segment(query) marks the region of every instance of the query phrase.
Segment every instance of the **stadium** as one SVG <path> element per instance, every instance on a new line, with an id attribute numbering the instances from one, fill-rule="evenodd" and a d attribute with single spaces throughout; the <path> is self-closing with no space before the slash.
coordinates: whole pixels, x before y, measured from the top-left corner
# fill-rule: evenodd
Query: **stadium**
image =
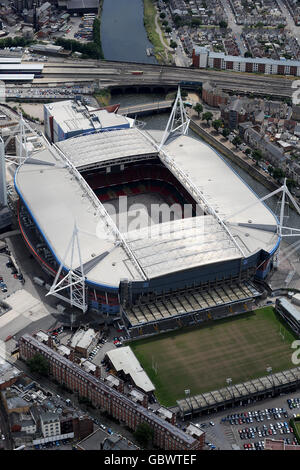
<path id="1" fill-rule="evenodd" d="M 17 170 L 15 176 L 15 188 L 19 195 L 18 218 L 20 229 L 26 244 L 45 271 L 54 279 L 50 293 L 64 299 L 84 311 L 91 310 L 122 318 L 130 337 L 152 334 L 248 311 L 261 292 L 254 281 L 265 279 L 272 268 L 274 256 L 280 244 L 276 217 L 270 210 L 210 146 L 186 134 L 183 127 L 177 126 L 177 131 L 171 132 L 159 144 L 148 132 L 137 127 L 118 129 L 74 137 L 51 145 L 45 140 L 43 148 L 31 154 Z M 170 220 L 166 220 L 159 214 L 156 219 L 150 210 L 153 205 L 169 209 Z M 139 226 L 135 224 L 138 205 L 142 205 L 139 214 L 144 223 Z M 124 210 L 121 206 L 124 199 L 127 205 Z"/>

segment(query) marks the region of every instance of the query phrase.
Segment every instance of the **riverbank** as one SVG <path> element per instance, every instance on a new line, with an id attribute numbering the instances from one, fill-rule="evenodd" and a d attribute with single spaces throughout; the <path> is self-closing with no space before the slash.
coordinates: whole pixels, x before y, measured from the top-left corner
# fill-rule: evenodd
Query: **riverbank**
<path id="1" fill-rule="evenodd" d="M 144 4 L 144 24 L 148 38 L 153 45 L 154 49 L 154 54 L 157 60 L 160 64 L 169 63 L 168 57 L 168 53 L 166 50 L 167 46 L 164 45 L 163 40 L 163 36 L 162 38 L 163 33 L 160 35 L 157 30 L 157 22 L 156 18 L 157 14 L 157 11 L 154 5 L 153 0 L 143 0 Z"/>

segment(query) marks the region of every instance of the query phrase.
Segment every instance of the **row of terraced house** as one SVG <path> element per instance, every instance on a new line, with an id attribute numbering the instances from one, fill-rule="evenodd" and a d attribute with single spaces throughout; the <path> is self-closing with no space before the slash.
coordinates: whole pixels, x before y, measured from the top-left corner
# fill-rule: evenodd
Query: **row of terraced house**
<path id="1" fill-rule="evenodd" d="M 91 403 L 102 411 L 106 411 L 111 416 L 127 426 L 134 432 L 141 423 L 146 423 L 151 427 L 154 432 L 153 437 L 153 444 L 158 447 L 165 450 L 201 450 L 204 445 L 205 432 L 200 431 L 194 435 L 185 432 L 156 414 L 149 409 L 135 402 L 117 390 L 113 389 L 108 385 L 99 377 L 94 376 L 87 372 L 78 365 L 67 359 L 49 346 L 41 342 L 36 338 L 28 334 L 24 334 L 19 340 L 19 346 L 20 358 L 24 360 L 28 360 L 37 354 L 40 354 L 48 360 L 50 375 L 58 382 L 68 387 L 68 388 L 91 401 Z"/>

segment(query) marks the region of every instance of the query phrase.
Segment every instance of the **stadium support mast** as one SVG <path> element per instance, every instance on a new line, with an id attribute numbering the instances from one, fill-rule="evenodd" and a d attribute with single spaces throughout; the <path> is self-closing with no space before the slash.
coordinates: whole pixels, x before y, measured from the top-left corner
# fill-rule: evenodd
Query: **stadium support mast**
<path id="1" fill-rule="evenodd" d="M 170 116 L 165 130 L 160 144 L 160 150 L 164 144 L 171 133 L 179 132 L 186 136 L 188 131 L 190 120 L 187 116 L 182 99 L 181 95 L 180 86 L 178 86 L 177 96 L 176 97 Z"/>
<path id="2" fill-rule="evenodd" d="M 282 193 L 280 212 L 279 220 L 277 222 L 277 233 L 280 238 L 291 237 L 300 237 L 300 229 L 285 226 L 284 222 L 285 214 L 284 216 L 286 202 L 288 197 L 297 213 L 300 215 L 300 207 L 290 192 L 288 188 L 286 183 L 287 179 L 285 177 L 284 183 L 281 187 L 267 195 L 259 199 L 255 202 L 250 205 L 245 207 L 223 219 L 223 223 L 230 225 L 238 225 L 238 224 L 230 222 L 230 219 L 259 203 L 267 200 L 273 196 Z M 277 254 L 277 262 L 279 266 L 279 261 L 280 245 Z M 252 226 L 249 224 L 249 228 Z"/>
<path id="3" fill-rule="evenodd" d="M 5 153 L 4 141 L 0 136 L 0 204 L 3 206 L 7 206 L 7 195 L 6 176 L 5 155 Z"/>
<path id="4" fill-rule="evenodd" d="M 26 135 L 27 130 L 28 131 L 33 134 L 37 132 L 32 129 L 28 123 L 24 120 L 21 112 L 19 122 L 11 131 L 8 138 L 4 141 L 4 149 L 6 150 L 10 141 L 18 135 L 18 146 L 16 146 L 17 150 L 16 155 L 5 155 L 5 159 L 8 163 L 12 164 L 16 164 L 18 166 L 25 162 L 29 155 L 28 154 Z"/>
<path id="5" fill-rule="evenodd" d="M 85 280 L 79 242 L 77 226 L 75 222 L 73 232 L 64 257 L 61 263 L 53 283 L 49 291 L 45 296 L 52 295 L 70 303 L 71 307 L 75 306 L 82 310 L 85 314 L 88 308 L 86 300 Z M 70 252 L 71 251 L 70 269 L 67 274 L 60 279 L 62 270 L 65 264 L 65 261 Z M 80 266 L 73 269 L 74 252 L 76 249 L 79 258 Z M 67 289 L 69 295 L 62 295 L 60 292 Z"/>

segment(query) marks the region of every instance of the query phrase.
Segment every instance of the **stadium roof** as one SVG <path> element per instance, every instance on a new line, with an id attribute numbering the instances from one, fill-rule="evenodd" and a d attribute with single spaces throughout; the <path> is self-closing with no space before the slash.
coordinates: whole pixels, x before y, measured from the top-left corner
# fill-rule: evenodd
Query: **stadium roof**
<path id="1" fill-rule="evenodd" d="M 279 240 L 276 229 L 276 218 L 251 190 L 214 150 L 204 143 L 188 136 L 180 136 L 167 143 L 163 149 L 168 155 L 168 162 L 160 156 L 195 199 L 195 192 L 209 215 L 160 224 L 160 229 L 151 225 L 151 234 L 145 229 L 120 234 L 104 207 L 74 166 L 81 167 L 108 162 L 126 157 L 138 158 L 157 154 L 157 148 L 147 137 L 146 133 L 135 128 L 128 128 L 69 139 L 59 144 L 60 151 L 54 146 L 45 143 L 45 148 L 31 156 L 16 172 L 15 181 L 16 188 L 31 214 L 58 262 L 63 262 L 67 269 L 80 267 L 79 253 L 75 253 L 71 267 L 71 252 L 65 256 L 66 249 L 73 233 L 75 222 L 77 227 L 82 261 L 88 282 L 117 289 L 121 279 L 140 281 L 199 265 L 250 256 L 262 249 L 271 253 L 278 246 Z M 221 221 L 228 217 L 226 224 Z"/>
<path id="2" fill-rule="evenodd" d="M 221 389 L 212 391 L 182 399 L 177 401 L 180 411 L 184 414 L 190 414 L 190 413 L 220 406 L 233 400 L 238 401 L 254 394 L 262 394 L 275 388 L 287 386 L 298 383 L 300 376 L 300 367 L 295 368 L 272 374 L 245 382 L 229 386 Z"/>
<path id="3" fill-rule="evenodd" d="M 180 136 L 166 143 L 165 149 L 175 165 L 184 173 L 198 190 L 200 194 L 208 201 L 210 207 L 214 209 L 221 219 L 229 218 L 226 224 L 237 243 L 243 250 L 246 257 L 262 249 L 270 253 L 276 247 L 279 240 L 276 230 L 276 218 L 269 208 L 263 203 L 259 202 L 258 198 L 248 185 L 242 180 L 217 152 L 204 142 L 191 137 Z"/>
<path id="4" fill-rule="evenodd" d="M 129 129 L 116 130 L 109 132 L 102 132 L 61 141 L 56 144 L 59 148 L 73 164 L 76 168 L 87 167 L 99 162 L 110 162 L 114 160 L 123 159 L 127 157 L 140 156 L 142 157 L 148 154 L 153 155 L 157 155 L 157 150 L 153 144 L 151 144 L 147 138 L 135 128 L 127 128 Z"/>
<path id="5" fill-rule="evenodd" d="M 130 376 L 137 387 L 147 393 L 155 390 L 154 386 L 147 375 L 129 346 L 128 346 L 112 350 L 107 352 L 106 354 L 113 365 L 117 372 L 122 371 L 127 375 L 131 375 Z"/>
<path id="6" fill-rule="evenodd" d="M 216 262 L 224 261 L 230 259 L 240 258 L 241 254 L 222 227 L 212 215 L 203 215 L 205 216 L 192 217 L 184 219 L 180 219 L 127 232 L 125 237 L 134 255 L 138 260 L 147 277 L 151 278 L 169 273 Z"/>

